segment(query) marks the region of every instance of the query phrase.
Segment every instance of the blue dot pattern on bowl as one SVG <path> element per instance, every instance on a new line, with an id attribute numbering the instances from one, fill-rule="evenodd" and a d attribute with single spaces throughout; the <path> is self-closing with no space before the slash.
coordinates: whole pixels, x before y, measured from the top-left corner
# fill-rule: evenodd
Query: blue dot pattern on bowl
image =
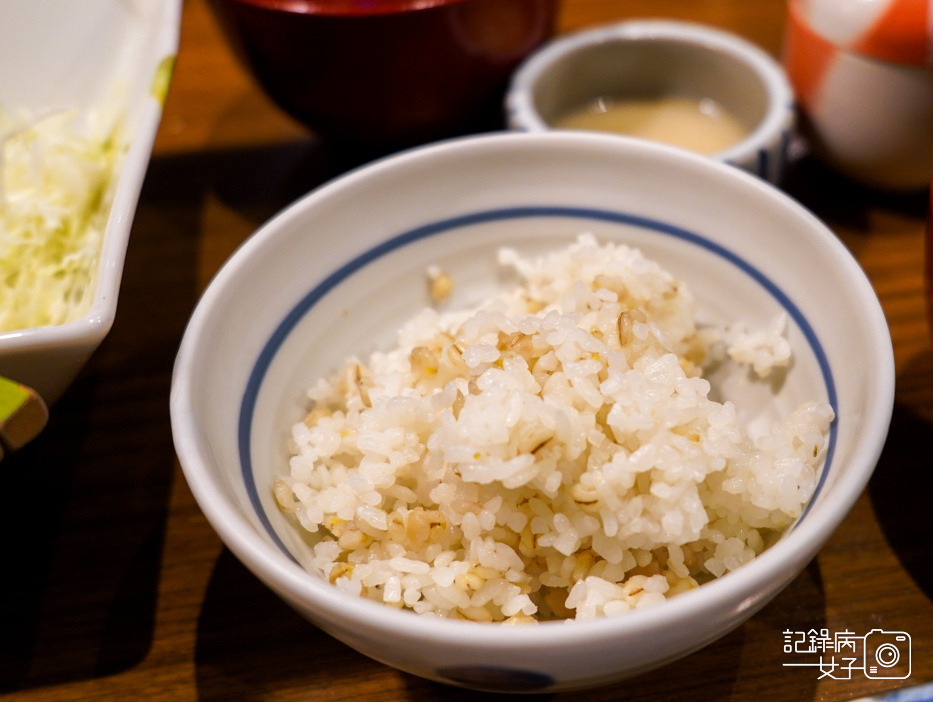
<path id="1" fill-rule="evenodd" d="M 837 414 L 831 427 L 824 466 L 813 497 L 796 523 L 802 521 L 824 485 L 832 463 L 837 434 L 838 416 L 837 395 L 831 370 L 821 344 L 810 324 L 786 293 L 754 266 L 725 247 L 691 231 L 660 221 L 620 212 L 585 208 L 528 206 L 481 211 L 427 224 L 399 234 L 364 252 L 332 273 L 306 295 L 279 324 L 257 358 L 245 389 L 240 408 L 238 428 L 238 441 L 242 476 L 254 510 L 270 537 L 287 556 L 293 557 L 276 533 L 262 506 L 253 473 L 250 442 L 255 405 L 264 376 L 280 346 L 298 322 L 317 302 L 340 282 L 378 258 L 419 240 L 465 226 L 531 217 L 555 217 L 602 221 L 634 226 L 677 238 L 702 248 L 724 259 L 744 272 L 772 295 L 801 330 L 819 364 L 826 388 L 828 402 Z"/>

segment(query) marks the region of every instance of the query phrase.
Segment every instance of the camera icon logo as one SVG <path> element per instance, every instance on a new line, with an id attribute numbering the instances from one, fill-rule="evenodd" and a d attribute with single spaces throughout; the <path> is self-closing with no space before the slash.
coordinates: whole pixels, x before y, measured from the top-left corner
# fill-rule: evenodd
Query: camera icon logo
<path id="1" fill-rule="evenodd" d="M 864 636 L 864 673 L 868 678 L 879 679 L 905 679 L 911 675 L 911 639 L 909 633 L 898 631 L 886 631 L 879 629 L 873 629 Z"/>

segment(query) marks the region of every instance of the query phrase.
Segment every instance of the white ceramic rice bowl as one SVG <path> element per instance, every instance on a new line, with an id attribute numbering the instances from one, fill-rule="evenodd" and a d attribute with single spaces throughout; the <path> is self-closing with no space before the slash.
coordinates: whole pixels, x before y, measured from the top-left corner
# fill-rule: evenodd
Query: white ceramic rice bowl
<path id="1" fill-rule="evenodd" d="M 885 319 L 870 285 L 851 255 L 824 225 L 784 194 L 739 170 L 676 149 L 612 136 L 554 132 L 473 137 L 420 148 L 367 166 L 314 191 L 269 222 L 241 247 L 210 284 L 191 319 L 177 358 L 171 398 L 172 425 L 179 459 L 198 504 L 226 544 L 251 571 L 309 620 L 362 653 L 403 670 L 435 680 L 488 690 L 549 691 L 598 685 L 645 672 L 688 654 L 734 629 L 767 603 L 805 567 L 853 505 L 871 475 L 886 435 L 893 404 L 893 356 Z M 773 546 L 747 566 L 658 606 L 609 619 L 509 627 L 432 619 L 347 596 L 301 566 L 309 547 L 285 521 L 273 501 L 271 482 L 287 466 L 286 439 L 291 425 L 304 415 L 306 388 L 349 356 L 392 345 L 398 325 L 428 303 L 426 266 L 439 263 L 455 279 L 452 307 L 482 298 L 496 288 L 495 251 L 506 243 L 528 253 L 562 247 L 581 231 L 636 245 L 691 285 L 707 319 L 722 322 L 743 318 L 763 324 L 783 307 L 791 317 L 788 334 L 796 355 L 793 366 L 772 399 L 738 373 L 726 380 L 724 393 L 748 409 L 749 419 L 782 415 L 805 399 L 826 399 L 836 410 L 822 482 L 805 516 Z"/>

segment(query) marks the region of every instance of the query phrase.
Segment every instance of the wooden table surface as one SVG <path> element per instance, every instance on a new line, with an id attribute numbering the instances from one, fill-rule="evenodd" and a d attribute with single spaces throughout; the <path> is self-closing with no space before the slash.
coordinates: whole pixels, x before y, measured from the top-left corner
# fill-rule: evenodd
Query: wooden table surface
<path id="1" fill-rule="evenodd" d="M 36 442 L 1 465 L 7 502 L 0 512 L 5 557 L 0 612 L 0 700 L 467 700 L 476 695 L 419 679 L 372 662 L 312 627 L 276 599 L 225 549 L 195 504 L 176 462 L 169 425 L 168 398 L 173 360 L 188 317 L 209 278 L 235 247 L 271 214 L 333 174 L 313 136 L 274 108 L 231 57 L 203 0 L 186 1 L 177 69 L 133 228 L 116 322 L 107 340 L 54 411 L 48 428 Z M 636 680 L 590 692 L 553 695 L 553 700 L 844 700 L 933 679 L 933 521 L 930 441 L 933 436 L 933 355 L 923 302 L 923 240 L 926 194 L 890 195 L 859 188 L 806 159 L 786 178 L 785 189 L 827 222 L 865 267 L 887 313 L 896 356 L 896 407 L 889 439 L 869 488 L 817 558 L 774 602 L 736 631 L 698 653 Z M 784 28 L 784 0 L 564 0 L 559 31 L 626 17 L 668 15 L 733 29 L 778 56 Z M 812 630 L 865 634 L 874 629 L 910 633 L 913 671 L 907 680 L 874 679 L 857 670 L 849 681 L 820 676 L 818 667 L 787 667 L 783 632 Z"/>

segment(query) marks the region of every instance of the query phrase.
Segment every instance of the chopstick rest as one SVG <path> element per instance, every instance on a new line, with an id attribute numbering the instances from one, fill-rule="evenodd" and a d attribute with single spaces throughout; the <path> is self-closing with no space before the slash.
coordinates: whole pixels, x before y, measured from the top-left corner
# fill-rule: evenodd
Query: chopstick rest
<path id="1" fill-rule="evenodd" d="M 0 376 L 0 448 L 7 453 L 20 449 L 36 437 L 44 428 L 48 420 L 48 409 L 44 401 L 33 389 L 11 380 Z M 0 452 L 0 458 L 4 453 Z"/>

